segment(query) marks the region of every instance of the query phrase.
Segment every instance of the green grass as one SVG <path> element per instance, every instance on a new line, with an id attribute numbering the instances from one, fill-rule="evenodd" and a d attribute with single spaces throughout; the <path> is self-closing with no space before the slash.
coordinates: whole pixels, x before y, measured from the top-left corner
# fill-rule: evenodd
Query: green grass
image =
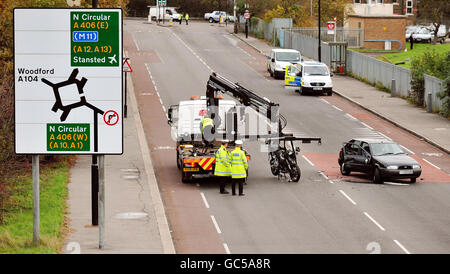
<path id="1" fill-rule="evenodd" d="M 32 242 L 33 234 L 32 193 L 32 187 L 31 170 L 28 176 L 24 176 L 8 182 L 8 191 L 11 195 L 5 205 L 6 213 L 4 217 L 3 224 L 0 224 L 0 253 L 31 254 L 60 253 L 64 243 L 66 203 L 68 192 L 67 185 L 69 178 L 69 171 L 68 164 L 65 160 L 50 167 L 41 167 L 40 178 L 40 243 L 34 247 Z"/>
<path id="2" fill-rule="evenodd" d="M 407 42 L 407 50 L 405 53 L 404 51 L 395 53 L 389 53 L 381 55 L 377 58 L 380 60 L 392 63 L 396 63 L 400 62 L 405 61 L 405 64 L 399 65 L 406 68 L 410 68 L 410 63 L 405 60 L 407 59 L 413 60 L 411 59 L 422 55 L 427 51 L 434 50 L 438 53 L 444 53 L 450 51 L 450 44 L 437 44 L 435 45 L 423 43 L 414 43 L 413 50 L 410 50 L 410 44 L 411 43 Z"/>

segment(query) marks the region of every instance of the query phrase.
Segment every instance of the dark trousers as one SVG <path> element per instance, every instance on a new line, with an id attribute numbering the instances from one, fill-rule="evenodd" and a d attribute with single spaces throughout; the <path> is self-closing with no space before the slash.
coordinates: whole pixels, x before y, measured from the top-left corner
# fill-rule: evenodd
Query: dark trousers
<path id="1" fill-rule="evenodd" d="M 217 178 L 219 182 L 220 187 L 220 191 L 221 193 L 225 191 L 226 184 L 228 184 L 231 178 L 231 176 L 217 176 Z"/>
<path id="2" fill-rule="evenodd" d="M 182 19 L 180 19 L 179 22 L 180 25 L 182 23 Z"/>
<path id="3" fill-rule="evenodd" d="M 236 179 L 232 179 L 232 194 L 234 195 L 236 194 L 235 189 L 236 183 L 238 184 L 239 190 L 239 194 L 243 194 L 243 183 L 245 182 L 245 178 L 240 178 Z"/>
<path id="4" fill-rule="evenodd" d="M 186 25 L 188 25 L 188 20 L 186 20 Z"/>

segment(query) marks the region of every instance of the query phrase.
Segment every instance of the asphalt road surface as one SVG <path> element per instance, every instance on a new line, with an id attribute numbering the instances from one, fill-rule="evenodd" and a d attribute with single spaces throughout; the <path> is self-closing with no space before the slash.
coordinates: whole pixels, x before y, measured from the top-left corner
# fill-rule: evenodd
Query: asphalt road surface
<path id="1" fill-rule="evenodd" d="M 448 253 L 450 248 L 450 157 L 417 138 L 337 96 L 300 96 L 291 90 L 283 89 L 283 81 L 271 79 L 266 69 L 266 57 L 257 52 L 216 24 L 192 22 L 187 26 L 175 24 L 171 27 L 164 27 L 138 20 L 125 20 L 124 31 L 125 56 L 130 56 L 133 69 L 132 77 L 147 138 L 152 154 L 156 174 L 166 208 L 177 253 L 412 253 Z M 190 184 L 182 184 L 176 164 L 175 142 L 171 138 L 165 112 L 168 107 L 194 95 L 204 95 L 208 78 L 212 70 L 280 104 L 282 113 L 288 120 L 287 130 L 300 135 L 322 137 L 323 145 L 311 144 L 301 145 L 302 152 L 298 159 L 302 173 L 301 182 L 295 183 L 277 179 L 271 174 L 266 153 L 261 152 L 259 142 L 245 142 L 244 146 L 251 155 L 248 184 L 244 186 L 245 197 L 219 194 L 219 186 L 212 180 L 199 180 Z M 375 138 L 390 138 L 405 147 L 423 166 L 423 174 L 414 185 L 404 182 L 388 182 L 382 185 L 373 184 L 365 176 L 340 176 L 337 155 L 342 143 L 356 137 Z M 434 163 L 426 162 L 432 155 Z"/>

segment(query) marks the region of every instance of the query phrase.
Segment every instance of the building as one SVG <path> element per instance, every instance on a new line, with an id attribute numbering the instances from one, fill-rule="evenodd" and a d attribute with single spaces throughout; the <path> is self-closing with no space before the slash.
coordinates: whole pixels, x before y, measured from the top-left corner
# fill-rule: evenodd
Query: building
<path id="1" fill-rule="evenodd" d="M 366 49 L 393 50 L 402 50 L 406 48 L 406 44 L 405 31 L 407 23 L 407 15 L 397 15 L 393 14 L 389 15 L 366 15 L 350 14 L 347 18 L 347 24 L 350 29 L 364 29 L 363 37 L 361 37 L 362 43 Z"/>
<path id="2" fill-rule="evenodd" d="M 418 10 L 417 8 L 418 6 L 417 4 L 418 0 L 353 0 L 352 6 L 355 14 L 364 15 L 404 15 L 408 16 L 410 20 L 414 20 Z"/>

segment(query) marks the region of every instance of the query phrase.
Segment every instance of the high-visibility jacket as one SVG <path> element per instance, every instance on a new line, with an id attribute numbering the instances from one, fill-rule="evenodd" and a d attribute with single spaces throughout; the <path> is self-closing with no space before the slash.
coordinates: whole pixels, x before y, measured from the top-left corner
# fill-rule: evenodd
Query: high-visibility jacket
<path id="1" fill-rule="evenodd" d="M 215 156 L 216 160 L 215 165 L 214 175 L 219 176 L 230 176 L 232 175 L 231 170 L 231 159 L 230 152 L 223 145 L 216 151 Z"/>
<path id="2" fill-rule="evenodd" d="M 210 118 L 206 117 L 202 119 L 201 123 L 202 133 L 203 133 L 205 127 L 209 125 L 212 126 L 214 126 L 213 120 Z"/>
<path id="3" fill-rule="evenodd" d="M 182 18 L 182 14 L 179 14 L 179 18 L 178 18 L 181 22 Z"/>
<path id="4" fill-rule="evenodd" d="M 238 147 L 237 147 L 230 153 L 231 155 L 231 164 L 232 178 L 235 179 L 242 178 L 246 178 L 247 176 L 246 170 L 248 169 L 247 159 L 244 151 L 242 150 Z"/>
<path id="5" fill-rule="evenodd" d="M 186 14 L 185 17 L 186 20 L 189 20 L 189 14 Z"/>

